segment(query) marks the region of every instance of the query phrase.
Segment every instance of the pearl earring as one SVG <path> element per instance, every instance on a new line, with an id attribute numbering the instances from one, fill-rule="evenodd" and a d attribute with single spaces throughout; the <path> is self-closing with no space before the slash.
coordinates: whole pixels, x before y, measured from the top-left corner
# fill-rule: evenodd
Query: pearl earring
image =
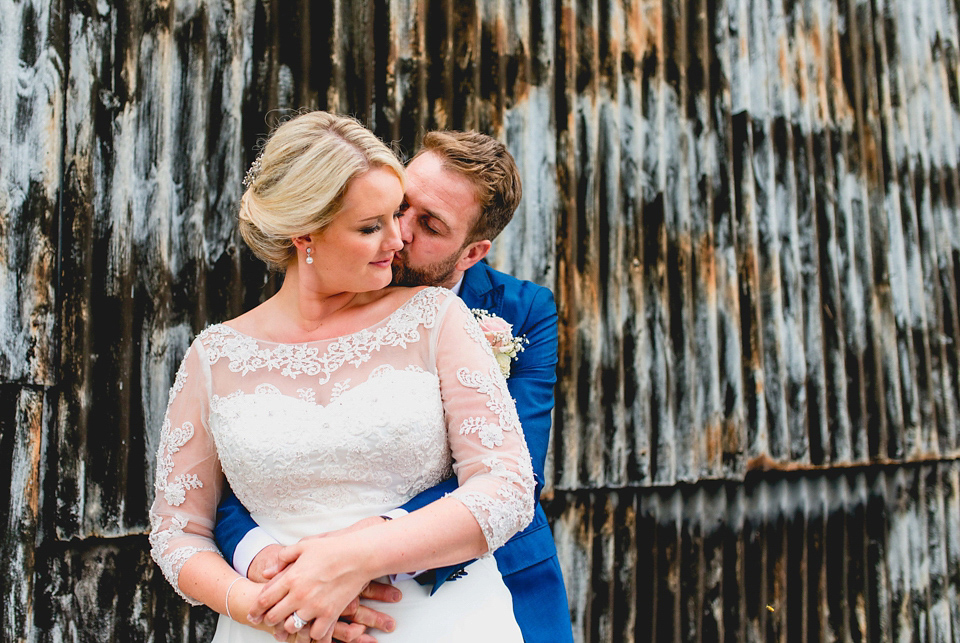
<path id="1" fill-rule="evenodd" d="M 308 248 L 307 246 L 306 251 L 307 256 L 305 261 L 308 265 L 314 263 L 314 260 L 311 255 L 313 250 L 309 246 Z"/>

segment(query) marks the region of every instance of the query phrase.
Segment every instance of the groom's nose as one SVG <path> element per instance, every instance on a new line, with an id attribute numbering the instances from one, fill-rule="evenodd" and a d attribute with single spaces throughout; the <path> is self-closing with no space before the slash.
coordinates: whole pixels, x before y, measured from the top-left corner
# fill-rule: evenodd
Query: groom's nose
<path id="1" fill-rule="evenodd" d="M 412 222 L 413 216 L 408 212 L 399 218 L 400 236 L 404 246 L 412 242 L 413 238 L 412 228 L 413 228 Z"/>

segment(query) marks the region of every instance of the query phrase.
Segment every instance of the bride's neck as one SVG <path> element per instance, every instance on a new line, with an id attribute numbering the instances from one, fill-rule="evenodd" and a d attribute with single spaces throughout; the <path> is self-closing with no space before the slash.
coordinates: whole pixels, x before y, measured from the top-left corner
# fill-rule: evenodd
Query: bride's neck
<path id="1" fill-rule="evenodd" d="M 312 288 L 301 279 L 295 266 L 292 270 L 288 270 L 282 285 L 275 298 L 275 304 L 279 313 L 297 329 L 305 333 L 314 332 L 327 323 L 331 317 L 350 305 L 359 295 L 354 292 L 323 292 Z"/>

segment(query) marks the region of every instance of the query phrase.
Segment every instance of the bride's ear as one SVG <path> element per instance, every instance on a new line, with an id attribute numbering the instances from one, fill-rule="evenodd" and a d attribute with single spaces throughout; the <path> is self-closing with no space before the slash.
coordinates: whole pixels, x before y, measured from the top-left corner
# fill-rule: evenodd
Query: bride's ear
<path id="1" fill-rule="evenodd" d="M 291 239 L 294 246 L 298 250 L 304 250 L 304 248 L 312 242 L 312 238 L 309 234 L 307 235 L 302 235 Z"/>

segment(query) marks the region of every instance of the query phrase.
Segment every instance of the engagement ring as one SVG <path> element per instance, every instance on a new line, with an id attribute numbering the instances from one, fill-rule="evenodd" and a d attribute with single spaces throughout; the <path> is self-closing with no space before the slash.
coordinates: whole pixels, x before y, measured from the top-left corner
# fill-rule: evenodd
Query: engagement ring
<path id="1" fill-rule="evenodd" d="M 294 611 L 291 616 L 292 616 L 294 625 L 297 630 L 299 630 L 305 627 L 308 622 L 304 620 L 296 613 L 298 612 Z"/>

